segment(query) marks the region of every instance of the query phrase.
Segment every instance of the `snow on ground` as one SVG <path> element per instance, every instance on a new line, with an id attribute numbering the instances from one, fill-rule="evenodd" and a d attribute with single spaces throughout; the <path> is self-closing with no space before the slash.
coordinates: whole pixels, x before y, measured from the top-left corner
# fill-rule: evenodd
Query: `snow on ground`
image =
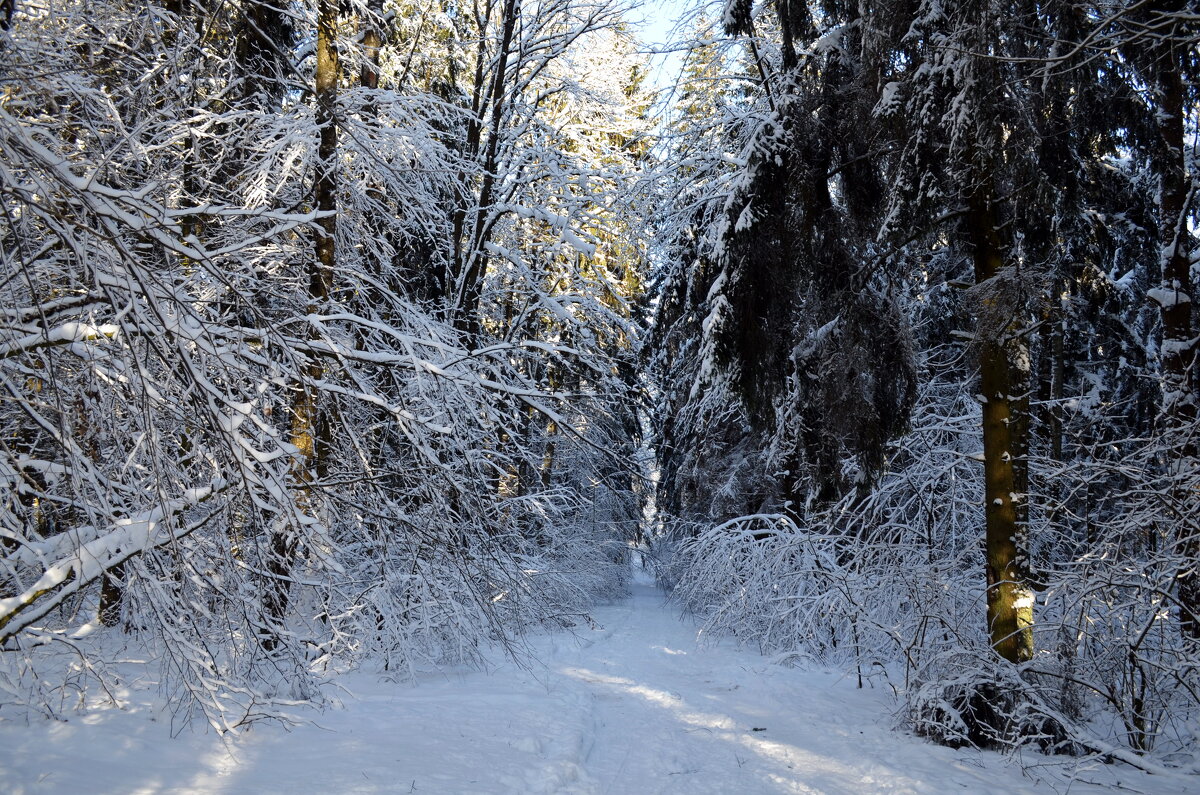
<path id="1" fill-rule="evenodd" d="M 665 603 L 661 593 L 642 580 L 629 600 L 595 611 L 598 627 L 536 639 L 541 662 L 529 671 L 505 661 L 489 672 L 463 672 L 427 678 L 414 688 L 362 673 L 341 678 L 343 708 L 321 712 L 313 724 L 289 730 L 263 723 L 228 742 L 200 728 L 170 739 L 170 720 L 149 706 L 94 712 L 60 724 L 38 720 L 0 723 L 0 791 L 10 793 L 672 793 L 1006 793 L 1127 791 L 1173 793 L 1200 790 L 1200 781 L 1185 776 L 1169 779 L 1098 763 L 1072 773 L 1064 761 L 1027 758 L 1025 770 L 991 753 L 938 747 L 894 730 L 894 702 L 883 688 L 860 690 L 838 674 L 787 669 L 730 644 L 697 648 L 695 626 Z"/>

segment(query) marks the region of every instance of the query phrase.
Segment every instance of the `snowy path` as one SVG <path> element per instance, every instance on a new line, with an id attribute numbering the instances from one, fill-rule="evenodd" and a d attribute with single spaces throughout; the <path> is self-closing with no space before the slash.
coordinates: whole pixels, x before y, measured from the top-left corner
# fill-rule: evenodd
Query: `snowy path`
<path id="1" fill-rule="evenodd" d="M 170 741 L 165 720 L 154 721 L 149 708 L 96 713 L 62 724 L 0 725 L 0 791 L 82 793 L 218 792 L 239 793 L 690 793 L 1046 792 L 1061 773 L 1036 769 L 1029 775 L 992 754 L 936 747 L 892 730 L 891 701 L 879 690 L 861 690 L 833 674 L 796 671 L 772 665 L 754 653 L 727 645 L 696 649 L 694 627 L 664 603 L 661 594 L 643 582 L 628 601 L 596 611 L 597 629 L 542 638 L 534 643 L 544 662 L 531 672 L 506 662 L 489 674 L 470 672 L 425 681 L 417 688 L 391 684 L 365 674 L 346 677 L 345 709 L 325 711 L 314 724 L 289 731 L 262 725 L 227 746 L 210 734 L 189 733 Z M 1108 792 L 1118 784 L 1134 791 L 1181 792 L 1192 780 L 1160 781 L 1131 771 L 1102 766 L 1080 773 L 1070 792 Z"/>

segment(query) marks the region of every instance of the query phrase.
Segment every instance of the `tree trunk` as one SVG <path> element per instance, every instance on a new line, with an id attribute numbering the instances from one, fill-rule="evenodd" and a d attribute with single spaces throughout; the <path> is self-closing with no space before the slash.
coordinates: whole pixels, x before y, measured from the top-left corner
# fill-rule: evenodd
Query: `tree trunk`
<path id="1" fill-rule="evenodd" d="M 483 166 L 483 175 L 470 249 L 465 254 L 465 266 L 459 290 L 460 299 L 457 306 L 456 327 L 465 335 L 467 348 L 474 349 L 478 346 L 480 332 L 479 303 L 487 267 L 487 257 L 483 249 L 495 217 L 488 211 L 493 199 L 499 150 L 499 142 L 505 107 L 504 97 L 507 80 L 509 50 L 511 49 L 519 7 L 517 0 L 505 0 L 501 25 L 501 40 L 490 88 L 491 119 Z"/>
<path id="2" fill-rule="evenodd" d="M 109 569 L 101 579 L 101 586 L 98 616 L 102 625 L 108 627 L 117 627 L 120 623 L 125 579 L 124 564 L 120 563 Z"/>
<path id="3" fill-rule="evenodd" d="M 336 42 L 338 6 L 336 0 L 318 0 L 317 61 L 315 82 L 316 120 L 320 133 L 313 192 L 315 209 L 321 214 L 314 229 L 315 259 L 310 266 L 308 313 L 323 312 L 332 293 L 332 280 L 335 263 L 337 131 L 336 106 L 339 63 Z M 314 510 L 313 487 L 322 470 L 322 448 L 328 445 L 328 426 L 322 420 L 316 384 L 324 374 L 323 364 L 314 357 L 303 368 L 304 377 L 294 392 L 290 441 L 299 451 L 291 473 L 297 492 L 297 510 L 303 514 Z M 270 652 L 279 644 L 278 630 L 286 614 L 289 600 L 289 582 L 296 552 L 297 528 L 285 523 L 271 531 L 266 569 L 271 576 L 265 601 L 267 634 L 263 646 Z M 318 338 L 314 330 L 309 338 Z"/>
<path id="4" fill-rule="evenodd" d="M 364 88 L 373 90 L 378 88 L 380 72 L 380 54 L 383 42 L 383 36 L 378 26 L 382 12 L 383 0 L 369 0 L 366 11 L 362 42 L 364 53 L 364 60 L 360 75 L 360 83 Z"/>
<path id="5" fill-rule="evenodd" d="M 1191 431 L 1197 420 L 1195 385 L 1196 338 L 1192 334 L 1191 290 L 1188 223 L 1189 181 L 1186 170 L 1184 84 L 1178 65 L 1183 55 L 1179 44 L 1165 43 L 1161 52 L 1156 48 L 1156 86 L 1159 102 L 1157 120 L 1161 158 L 1156 165 L 1160 180 L 1160 240 L 1162 255 L 1162 282 L 1148 296 L 1159 306 L 1162 329 L 1161 364 L 1163 387 L 1163 412 L 1169 429 L 1180 441 L 1171 456 L 1172 475 L 1194 465 L 1198 453 Z M 1181 608 L 1181 629 L 1186 637 L 1200 641 L 1200 573 L 1196 570 L 1200 551 L 1185 522 L 1180 521 L 1177 552 L 1183 560 L 1177 580 Z M 1187 497 L 1178 494 L 1173 502 L 1183 505 Z"/>
<path id="6" fill-rule="evenodd" d="M 1024 343 L 1011 325 L 993 338 L 980 340 L 980 372 L 983 401 L 987 600 L 987 621 L 993 647 L 1001 657 L 1016 664 L 1032 658 L 1034 648 L 1032 631 L 1034 598 L 1027 571 L 1027 505 L 1028 475 L 1025 462 L 1028 430 L 1028 399 L 1026 391 L 1028 357 Z M 998 231 L 998 217 L 989 191 L 981 189 L 968 198 L 967 228 L 972 247 L 976 284 L 980 284 L 1000 273 L 1003 267 L 1003 253 Z"/>

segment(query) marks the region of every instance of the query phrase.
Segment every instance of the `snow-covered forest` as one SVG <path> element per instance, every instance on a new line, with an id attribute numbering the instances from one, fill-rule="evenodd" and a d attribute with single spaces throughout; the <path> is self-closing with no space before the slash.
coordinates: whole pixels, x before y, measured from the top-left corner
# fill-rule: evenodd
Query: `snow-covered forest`
<path id="1" fill-rule="evenodd" d="M 1094 766 L 1141 775 L 1129 788 L 1200 786 L 1200 320 L 1190 301 L 1200 255 L 1200 10 L 1194 0 L 701 0 L 639 7 L 624 0 L 3 0 L 0 24 L 0 737 L 52 737 L 55 726 L 143 710 L 168 733 L 207 731 L 225 741 L 339 710 L 345 682 L 369 680 L 396 700 L 470 670 L 545 671 L 667 703 L 713 672 L 646 655 L 737 655 L 772 673 L 726 682 L 765 709 L 779 696 L 762 681 L 785 683 L 793 698 L 831 671 L 889 700 L 892 730 L 941 764 L 990 748 L 1024 764 Z M 744 766 L 699 788 L 682 777 L 644 791 L 935 791 L 952 780 L 853 767 L 842 747 L 839 763 L 806 780 L 801 757 L 756 779 Z M 593 774 L 554 775 L 424 791 L 601 791 Z M 559 660 L 571 639 L 671 683 L 665 689 Z M 817 727 L 857 697 L 851 689 L 807 702 Z M 671 42 L 648 43 L 645 17 L 671 14 Z M 679 625 L 648 611 L 651 573 Z M 605 625 L 644 618 L 667 640 Z M 15 769 L 16 744 L 5 741 L 0 766 Z M 464 690 L 494 714 L 513 707 Z M 375 791 L 410 791 L 405 772 Z M 728 729 L 686 717 L 680 731 Z M 742 753 L 792 760 L 746 741 Z M 634 765 L 625 791 L 655 771 Z"/>

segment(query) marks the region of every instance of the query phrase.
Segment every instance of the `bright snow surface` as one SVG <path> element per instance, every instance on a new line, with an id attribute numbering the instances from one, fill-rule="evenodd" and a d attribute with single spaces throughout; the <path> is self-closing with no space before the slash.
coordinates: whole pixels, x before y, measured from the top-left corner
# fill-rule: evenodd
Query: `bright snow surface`
<path id="1" fill-rule="evenodd" d="M 154 690 L 125 710 L 103 710 L 53 723 L 40 720 L 0 722 L 0 791 L 79 793 L 722 793 L 867 793 L 1182 792 L 1200 785 L 1193 776 L 1151 776 L 1123 767 L 1094 763 L 1075 770 L 1068 761 L 1024 756 L 1024 768 L 993 753 L 937 747 L 895 729 L 895 703 L 886 684 L 859 690 L 851 677 L 781 667 L 731 643 L 697 646 L 695 629 L 642 577 L 628 600 L 595 610 L 596 628 L 538 638 L 532 645 L 542 661 L 527 670 L 498 658 L 494 669 L 429 676 L 412 688 L 363 673 L 342 677 L 341 707 L 318 714 L 313 723 L 290 730 L 263 723 L 237 738 L 223 740 L 199 726 L 171 740 L 168 717 L 149 706 Z"/>

